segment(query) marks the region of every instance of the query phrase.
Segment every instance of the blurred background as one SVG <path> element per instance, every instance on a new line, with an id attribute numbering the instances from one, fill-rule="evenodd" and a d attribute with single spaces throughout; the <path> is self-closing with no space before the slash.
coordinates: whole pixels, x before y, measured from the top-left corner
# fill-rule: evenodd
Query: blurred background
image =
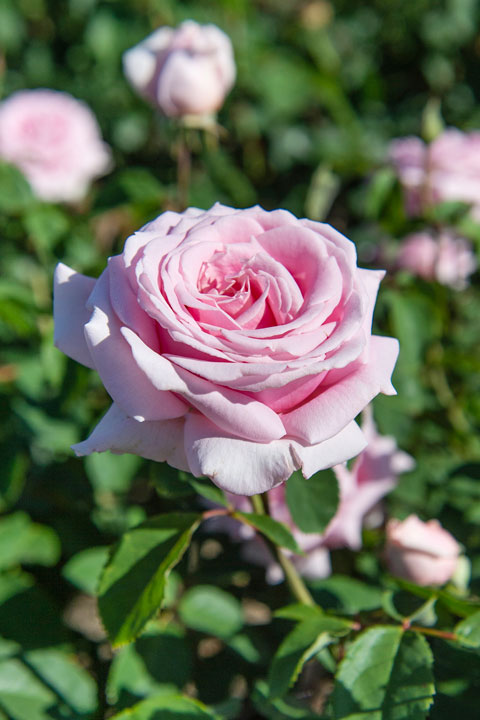
<path id="1" fill-rule="evenodd" d="M 97 374 L 69 360 L 52 346 L 51 287 L 53 269 L 59 260 L 88 275 L 98 277 L 109 255 L 119 252 L 128 234 L 176 203 L 176 129 L 135 94 L 122 74 L 121 55 L 159 25 L 175 25 L 187 18 L 217 24 L 233 39 L 238 79 L 219 115 L 220 139 L 191 130 L 192 168 L 189 204 L 208 209 L 216 201 L 239 207 L 286 208 L 295 214 L 329 222 L 356 242 L 360 265 L 392 269 L 383 282 L 375 317 L 377 332 L 399 337 L 402 351 L 394 377 L 398 398 L 380 397 L 374 404 L 377 425 L 417 460 L 416 470 L 404 475 L 389 501 L 390 512 L 401 518 L 411 512 L 440 519 L 467 549 L 474 593 L 480 589 L 480 445 L 476 431 L 480 417 L 480 298 L 476 275 L 462 291 L 393 271 L 395 254 L 404 236 L 425 222 L 406 217 L 401 187 L 386 159 L 390 140 L 412 133 L 430 141 L 444 125 L 469 130 L 480 127 L 480 4 L 475 0 L 375 0 L 371 1 L 217 0 L 208 3 L 157 0 L 0 0 L 0 91 L 2 100 L 19 89 L 45 87 L 66 91 L 90 105 L 113 152 L 112 173 L 93 184 L 86 199 L 72 206 L 37 201 L 20 172 L 5 164 L 0 164 L 0 400 L 0 719 L 31 720 L 50 718 L 102 718 L 164 688 L 187 689 L 228 717 L 238 717 L 245 696 L 252 695 L 243 717 L 306 717 L 268 704 L 261 683 L 252 691 L 253 678 L 262 673 L 284 630 L 267 628 L 270 609 L 289 602 L 286 588 L 265 586 L 263 570 L 239 558 L 238 547 L 220 535 L 214 542 L 200 535 L 170 583 L 168 603 L 171 623 L 159 623 L 135 645 L 112 656 L 97 618 L 92 597 L 108 544 L 146 517 L 178 506 L 189 509 L 197 503 L 193 490 L 172 469 L 130 456 L 99 455 L 75 460 L 69 446 L 85 437 L 110 403 Z M 198 583 L 227 590 L 239 630 L 235 642 L 215 637 L 215 627 L 196 628 L 187 611 L 178 615 L 178 593 Z M 431 718 L 448 718 L 451 711 L 475 712 L 475 692 L 462 687 L 459 675 L 469 673 L 467 684 L 478 682 L 479 673 L 462 652 L 441 657 L 436 666 L 441 688 Z M 374 584 L 380 575 L 381 530 L 367 530 L 361 553 L 333 552 L 333 569 Z M 464 221 L 460 207 L 438 209 L 436 223 L 459 224 L 479 253 L 480 227 Z"/>

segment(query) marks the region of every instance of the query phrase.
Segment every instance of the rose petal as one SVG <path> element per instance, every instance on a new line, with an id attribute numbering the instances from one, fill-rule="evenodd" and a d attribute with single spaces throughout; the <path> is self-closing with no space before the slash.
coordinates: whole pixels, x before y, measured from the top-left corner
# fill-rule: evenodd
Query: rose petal
<path id="1" fill-rule="evenodd" d="M 181 470 L 188 471 L 189 467 L 184 451 L 184 419 L 178 419 L 147 422 L 139 422 L 126 415 L 117 404 L 113 404 L 95 428 L 87 440 L 72 446 L 77 456 L 82 456 L 97 452 L 110 451 L 117 454 L 131 453 L 159 462 L 165 461 L 172 466 Z"/>
<path id="2" fill-rule="evenodd" d="M 144 373 L 153 387 L 162 390 L 170 390 L 181 395 L 191 404 L 226 431 L 257 442 L 265 442 L 282 437 L 285 433 L 282 421 L 276 413 L 265 405 L 244 394 L 214 384 L 175 366 L 162 356 L 148 348 L 131 330 L 124 328 L 123 334 L 131 348 L 136 368 Z"/>
<path id="3" fill-rule="evenodd" d="M 367 442 L 362 432 L 356 422 L 352 421 L 334 436 L 316 444 L 310 445 L 305 445 L 293 439 L 288 439 L 298 466 L 306 479 L 321 470 L 332 467 L 353 457 L 366 448 Z"/>
<path id="4" fill-rule="evenodd" d="M 281 416 L 288 435 L 300 438 L 311 444 L 315 444 L 335 435 L 351 420 L 380 392 L 389 395 L 397 393 L 389 381 L 399 352 L 398 341 L 392 338 L 376 336 L 371 337 L 369 352 L 369 361 L 365 364 L 357 364 L 354 370 L 342 378 L 338 377 L 330 386 L 325 387 L 325 383 L 322 384 L 318 396 L 300 407 Z"/>
<path id="5" fill-rule="evenodd" d="M 217 485 L 223 489 L 234 494 L 249 495 L 265 492 L 287 479 L 297 467 L 290 451 L 290 442 L 286 439 L 273 441 L 269 443 L 252 442 L 229 435 L 198 413 L 192 413 L 187 416 L 185 426 L 185 449 L 191 471 L 196 476 L 206 475 Z"/>
<path id="6" fill-rule="evenodd" d="M 95 367 L 84 336 L 84 326 L 89 320 L 91 313 L 86 306 L 87 300 L 95 284 L 96 280 L 76 272 L 62 263 L 58 263 L 54 276 L 54 294 L 53 309 L 55 326 L 54 335 L 54 343 L 60 350 L 73 359 L 90 368 Z"/>
<path id="7" fill-rule="evenodd" d="M 122 335 L 120 322 L 110 304 L 108 267 L 98 280 L 89 301 L 93 311 L 92 317 L 85 326 L 85 337 L 97 370 L 107 390 L 115 402 L 131 417 L 141 420 L 164 420 L 182 416 L 187 412 L 188 406 L 170 392 L 162 392 L 155 388 L 135 362 L 128 344 Z"/>

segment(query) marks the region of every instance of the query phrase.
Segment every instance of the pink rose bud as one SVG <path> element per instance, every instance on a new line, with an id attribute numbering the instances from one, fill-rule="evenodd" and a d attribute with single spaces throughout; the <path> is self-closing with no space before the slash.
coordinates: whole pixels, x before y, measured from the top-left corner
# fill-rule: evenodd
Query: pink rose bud
<path id="1" fill-rule="evenodd" d="M 190 20 L 184 22 L 176 29 L 161 27 L 152 33 L 139 44 L 126 52 L 123 57 L 124 72 L 127 78 L 136 91 L 167 116 L 175 117 L 189 115 L 211 115 L 219 110 L 234 83 L 236 72 L 232 46 L 229 37 L 214 24 L 200 25 Z"/>
<path id="2" fill-rule="evenodd" d="M 428 146 L 418 137 L 407 137 L 394 140 L 390 145 L 389 155 L 406 193 L 407 212 L 412 215 L 421 213 L 426 207 L 447 201 L 457 201 L 471 204 L 474 216 L 480 217 L 480 131 L 465 133 L 453 128 L 449 128 L 439 135 Z"/>
<path id="3" fill-rule="evenodd" d="M 24 174 L 36 195 L 44 201 L 76 202 L 84 197 L 92 180 L 108 172 L 111 165 L 111 155 L 109 147 L 102 140 L 98 124 L 92 111 L 82 102 L 65 93 L 46 89 L 37 89 L 16 92 L 0 104 L 0 157 L 5 161 L 17 166 Z"/>
<path id="4" fill-rule="evenodd" d="M 122 254 L 112 257 L 98 281 L 81 275 L 61 264 L 56 268 L 54 296 L 55 342 L 69 356 L 97 370 L 114 403 L 88 440 L 74 447 L 79 456 L 98 451 L 130 452 L 208 477 L 226 491 L 246 495 L 264 492 L 287 480 L 299 468 L 305 477 L 357 455 L 367 443 L 354 418 L 378 393 L 395 394 L 390 380 L 399 350 L 396 339 L 372 335 L 371 325 L 378 287 L 384 272 L 358 268 L 354 244 L 328 225 L 298 218 L 283 210 L 268 212 L 259 207 L 237 210 L 217 204 L 207 211 L 191 208 L 183 213 L 165 212 L 128 239 Z"/>
<path id="5" fill-rule="evenodd" d="M 448 232 L 442 232 L 436 237 L 426 231 L 409 235 L 404 240 L 399 252 L 397 263 L 398 267 L 409 271 L 427 280 L 435 280 L 440 283 L 458 290 L 463 289 L 468 285 L 467 278 L 477 269 L 477 263 L 475 255 L 469 242 Z"/>
<path id="6" fill-rule="evenodd" d="M 447 582 L 453 575 L 457 565 L 460 549 L 459 545 L 452 535 L 442 527 L 438 520 L 431 520 L 425 523 L 416 516 L 412 515 L 403 521 L 392 519 L 387 523 L 385 554 L 387 565 L 392 574 L 410 581 L 422 586 L 440 586 Z"/>

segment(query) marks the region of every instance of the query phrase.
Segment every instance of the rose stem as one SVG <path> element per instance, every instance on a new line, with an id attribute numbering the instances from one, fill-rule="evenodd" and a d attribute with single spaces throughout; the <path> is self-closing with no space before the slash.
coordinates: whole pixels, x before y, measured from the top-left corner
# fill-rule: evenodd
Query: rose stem
<path id="1" fill-rule="evenodd" d="M 177 149 L 177 193 L 178 211 L 183 211 L 188 207 L 189 201 L 189 190 L 191 175 L 191 157 L 188 145 L 188 141 L 185 128 L 181 127 L 179 131 Z"/>
<path id="2" fill-rule="evenodd" d="M 292 562 L 290 560 L 274 542 L 265 537 L 263 538 L 281 566 L 290 589 L 294 596 L 300 603 L 311 606 L 315 606 L 315 603 L 310 593 Z M 254 513 L 262 515 L 269 515 L 268 510 L 268 496 L 266 492 L 264 494 L 251 496 L 250 499 Z"/>

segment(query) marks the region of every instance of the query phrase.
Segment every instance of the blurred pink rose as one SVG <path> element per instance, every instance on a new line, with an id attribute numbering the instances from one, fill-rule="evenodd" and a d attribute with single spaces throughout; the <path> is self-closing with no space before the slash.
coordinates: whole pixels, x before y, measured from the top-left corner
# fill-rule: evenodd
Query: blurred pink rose
<path id="1" fill-rule="evenodd" d="M 382 498 L 396 486 L 398 475 L 413 469 L 415 463 L 412 457 L 398 449 L 394 437 L 378 435 L 370 407 L 363 413 L 362 430 L 368 442 L 368 446 L 358 457 L 350 470 L 344 465 L 338 465 L 333 468 L 339 482 L 340 498 L 339 508 L 323 534 L 303 533 L 293 522 L 286 501 L 286 488 L 284 484 L 275 488 L 268 493 L 270 513 L 272 517 L 288 526 L 301 549 L 306 553 L 305 557 L 295 555 L 288 551 L 284 551 L 292 560 L 300 573 L 309 579 L 322 578 L 330 574 L 329 549 L 343 548 L 360 549 L 362 541 L 361 534 L 365 519 L 379 504 Z M 272 557 L 265 544 L 261 542 L 252 529 L 230 518 L 216 518 L 212 521 L 212 527 L 229 533 L 234 539 L 250 541 L 242 548 L 245 559 L 267 566 L 267 581 L 278 582 L 283 576 L 281 568 Z M 227 493 L 229 500 L 235 508 L 244 511 L 252 510 L 248 498 Z"/>
<path id="2" fill-rule="evenodd" d="M 372 315 L 382 271 L 358 269 L 354 244 L 328 225 L 297 218 L 284 210 L 268 212 L 259 207 L 239 211 L 217 204 L 209 210 L 190 209 L 182 213 L 166 212 L 128 239 L 122 255 L 112 257 L 98 281 L 84 276 L 60 264 L 56 270 L 54 304 L 56 345 L 67 355 L 98 371 L 114 403 L 88 440 L 74 447 L 79 456 L 98 451 L 130 452 L 205 476 L 227 491 L 247 495 L 265 491 L 288 479 L 299 468 L 306 477 L 358 454 L 367 442 L 353 418 L 380 392 L 395 394 L 390 379 L 399 349 L 396 339 L 371 335 Z"/>
<path id="3" fill-rule="evenodd" d="M 412 215 L 419 214 L 427 207 L 446 201 L 458 201 L 472 204 L 475 217 L 480 215 L 480 132 L 465 133 L 451 127 L 439 135 L 428 146 L 419 138 L 411 136 L 394 140 L 391 144 L 389 154 L 406 192 L 406 200 L 407 212 Z"/>
<path id="4" fill-rule="evenodd" d="M 447 582 L 453 575 L 457 565 L 460 549 L 459 545 L 452 535 L 442 527 L 437 520 L 422 522 L 416 515 L 412 515 L 403 521 L 392 519 L 387 523 L 385 554 L 387 565 L 392 574 L 423 586 L 433 585 L 440 586 Z"/>
<path id="5" fill-rule="evenodd" d="M 108 145 L 102 141 L 98 124 L 92 111 L 82 102 L 65 93 L 44 89 L 18 91 L 0 104 L 0 158 L 15 165 L 23 172 L 36 195 L 43 200 L 73 202 L 81 200 L 85 195 L 92 180 L 108 171 L 111 164 L 111 155 Z"/>
<path id="6" fill-rule="evenodd" d="M 448 232 L 441 232 L 436 238 L 427 231 L 408 235 L 403 242 L 397 260 L 398 267 L 407 270 L 428 280 L 435 280 L 454 289 L 463 289 L 468 285 L 467 278 L 477 269 L 477 263 L 475 255 L 469 242 Z"/>
<path id="7" fill-rule="evenodd" d="M 200 25 L 190 20 L 182 23 L 177 29 L 162 27 L 156 30 L 139 44 L 125 53 L 123 57 L 124 71 L 127 78 L 136 91 L 167 116 L 202 115 L 212 114 L 219 110 L 234 83 L 236 72 L 232 46 L 229 37 L 215 25 Z"/>

